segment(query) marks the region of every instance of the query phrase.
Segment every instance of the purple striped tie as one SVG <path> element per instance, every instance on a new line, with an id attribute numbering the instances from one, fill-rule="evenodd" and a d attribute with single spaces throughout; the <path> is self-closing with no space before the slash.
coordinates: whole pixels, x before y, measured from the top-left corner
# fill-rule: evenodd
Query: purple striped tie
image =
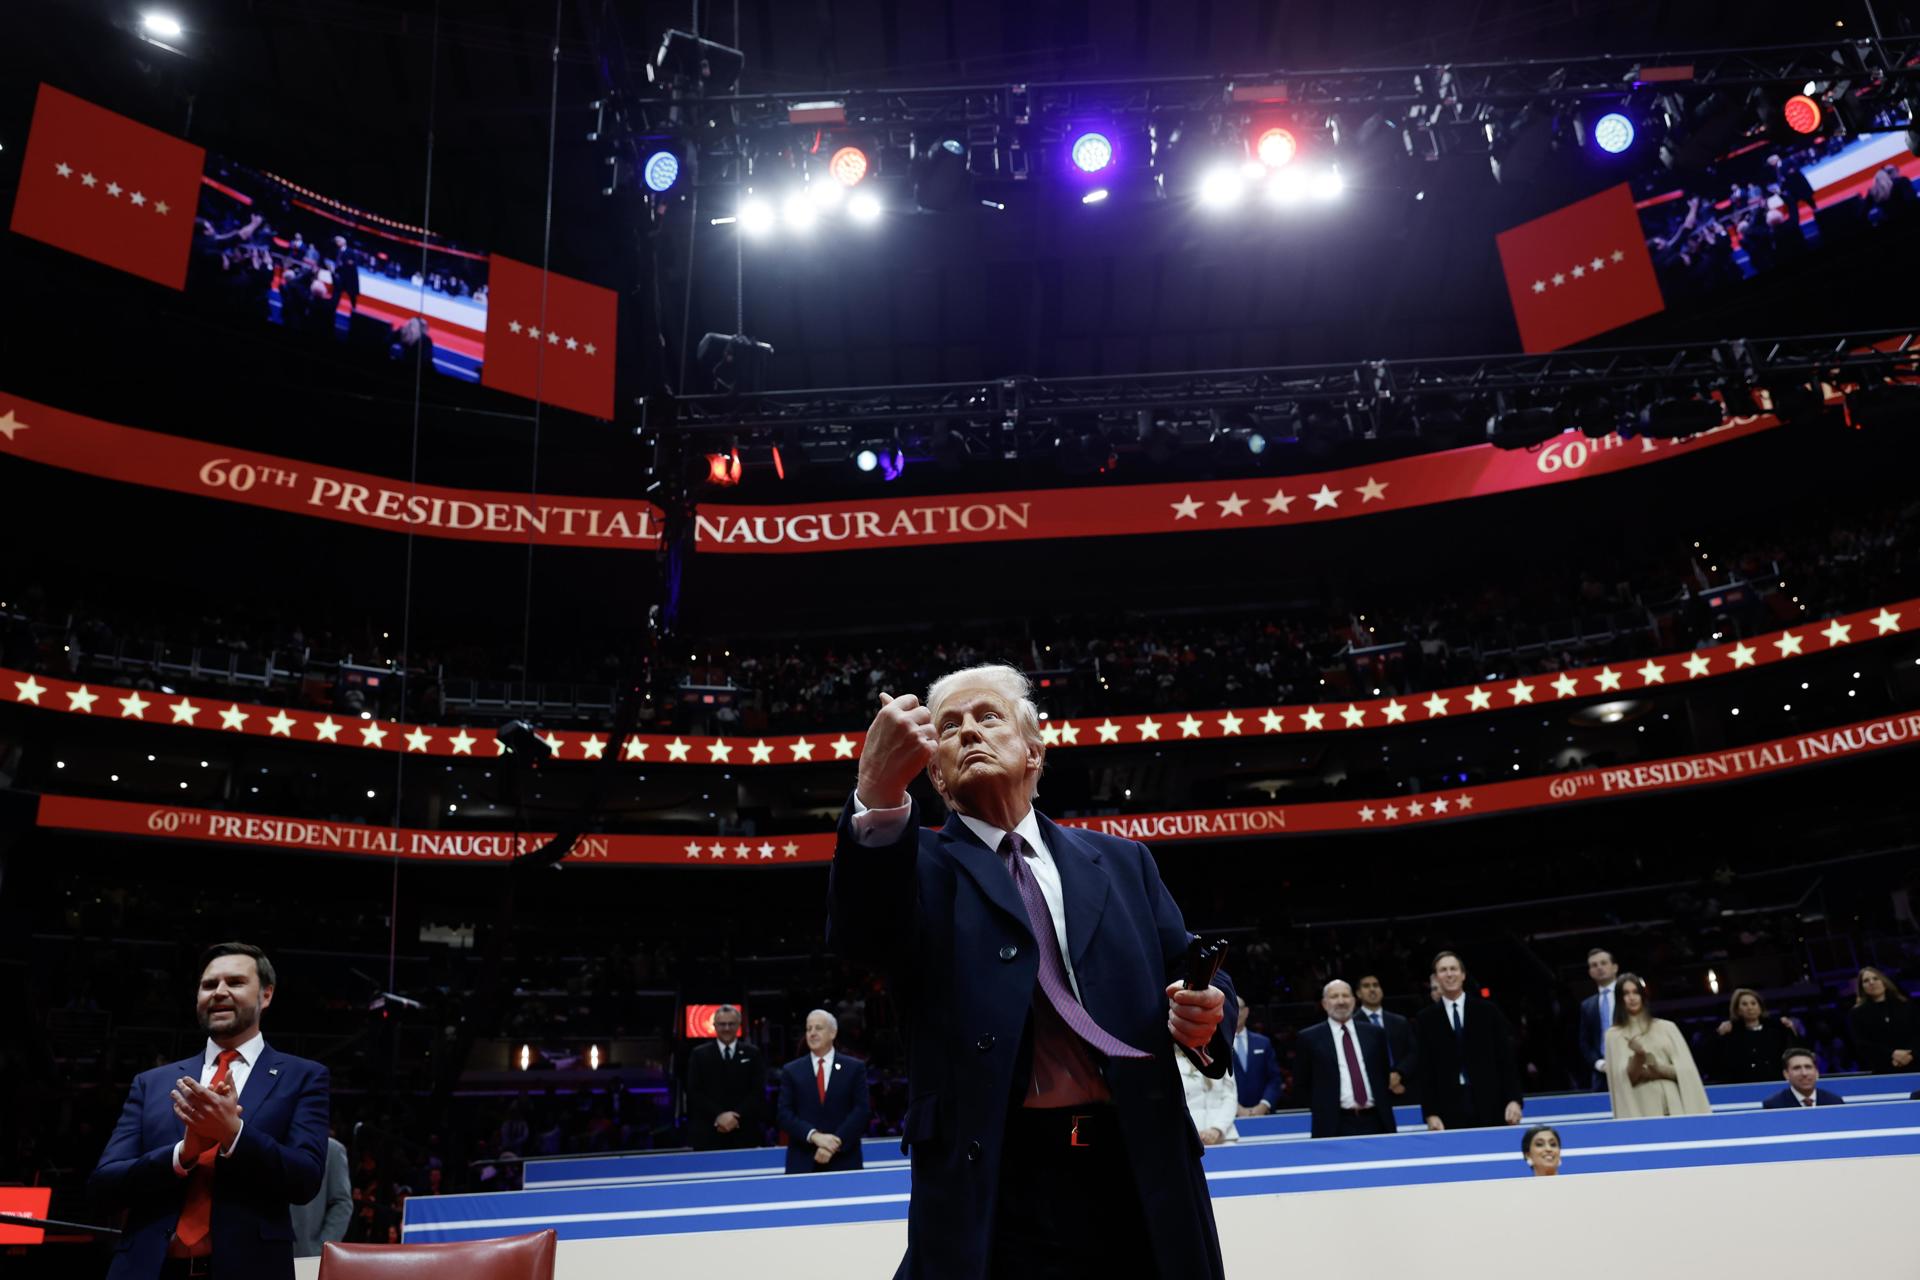
<path id="1" fill-rule="evenodd" d="M 1075 997 L 1069 984 L 1052 918 L 1040 888 L 1024 862 L 1035 855 L 1016 832 L 1008 832 L 999 850 L 1025 906 L 1039 954 L 1039 983 L 1042 991 L 1065 1025 L 1089 1045 L 1110 1058 L 1147 1058 L 1152 1055 L 1130 1046 L 1105 1031 Z"/>

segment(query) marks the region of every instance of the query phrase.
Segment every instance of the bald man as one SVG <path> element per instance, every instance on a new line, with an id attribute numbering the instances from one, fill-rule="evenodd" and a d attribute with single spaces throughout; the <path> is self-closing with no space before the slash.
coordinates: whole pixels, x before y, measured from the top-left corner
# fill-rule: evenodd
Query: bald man
<path id="1" fill-rule="evenodd" d="M 1337 978 L 1324 985 L 1321 1004 L 1326 1019 L 1302 1030 L 1297 1040 L 1294 1082 L 1296 1098 L 1305 1100 L 1311 1111 L 1311 1138 L 1364 1136 L 1394 1132 L 1385 1034 L 1369 1022 L 1353 1018 L 1357 1002 L 1349 984 Z"/>

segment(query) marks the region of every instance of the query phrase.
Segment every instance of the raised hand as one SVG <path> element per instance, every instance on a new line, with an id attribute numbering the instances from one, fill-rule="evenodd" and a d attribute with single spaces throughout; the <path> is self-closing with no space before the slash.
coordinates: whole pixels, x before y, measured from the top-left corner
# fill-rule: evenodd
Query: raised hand
<path id="1" fill-rule="evenodd" d="M 868 730 L 859 763 L 857 796 L 868 808 L 895 808 L 907 802 L 906 788 L 913 778 L 924 770 L 933 755 L 936 739 L 930 711 L 911 693 L 897 698 L 882 692 L 880 709 Z"/>

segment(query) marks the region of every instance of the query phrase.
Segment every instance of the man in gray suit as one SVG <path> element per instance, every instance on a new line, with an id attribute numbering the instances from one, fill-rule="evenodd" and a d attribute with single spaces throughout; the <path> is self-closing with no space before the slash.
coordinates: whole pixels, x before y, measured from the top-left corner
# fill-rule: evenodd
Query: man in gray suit
<path id="1" fill-rule="evenodd" d="M 295 1258 L 320 1256 L 324 1242 L 344 1240 L 352 1217 L 353 1207 L 347 1151 L 341 1142 L 329 1135 L 325 1170 L 320 1191 L 308 1203 L 291 1206 Z"/>

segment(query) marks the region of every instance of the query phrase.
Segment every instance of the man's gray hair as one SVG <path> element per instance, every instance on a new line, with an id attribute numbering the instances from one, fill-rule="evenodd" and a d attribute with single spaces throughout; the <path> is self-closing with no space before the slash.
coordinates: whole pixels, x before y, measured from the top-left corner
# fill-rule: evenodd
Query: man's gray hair
<path id="1" fill-rule="evenodd" d="M 818 1008 L 809 1012 L 804 1021 L 809 1021 L 816 1015 L 824 1018 L 830 1028 L 837 1034 L 838 1028 L 838 1021 L 833 1013 L 824 1009 Z"/>
<path id="2" fill-rule="evenodd" d="M 953 672 L 935 681 L 928 690 L 924 704 L 935 717 L 935 730 L 938 735 L 938 709 L 941 703 L 958 689 L 969 687 L 984 687 L 1006 699 L 1013 706 L 1016 727 L 1029 745 L 1045 749 L 1045 741 L 1040 728 L 1039 712 L 1031 697 L 1031 684 L 1025 674 L 1008 664 L 983 664 Z M 1029 801 L 1037 796 L 1039 775 L 1037 771 L 1029 792 Z M 1044 754 L 1040 768 L 1044 772 Z"/>
<path id="3" fill-rule="evenodd" d="M 1346 980 L 1338 978 L 1334 978 L 1323 984 L 1322 997 L 1324 999 L 1330 991 L 1332 986 L 1337 984 L 1349 988 L 1349 994 L 1352 994 L 1352 987 Z"/>
<path id="4" fill-rule="evenodd" d="M 715 1009 L 714 1014 L 716 1018 L 722 1014 L 730 1013 L 737 1017 L 741 1016 L 741 1012 L 738 1007 L 730 1004 L 722 1004 Z"/>

